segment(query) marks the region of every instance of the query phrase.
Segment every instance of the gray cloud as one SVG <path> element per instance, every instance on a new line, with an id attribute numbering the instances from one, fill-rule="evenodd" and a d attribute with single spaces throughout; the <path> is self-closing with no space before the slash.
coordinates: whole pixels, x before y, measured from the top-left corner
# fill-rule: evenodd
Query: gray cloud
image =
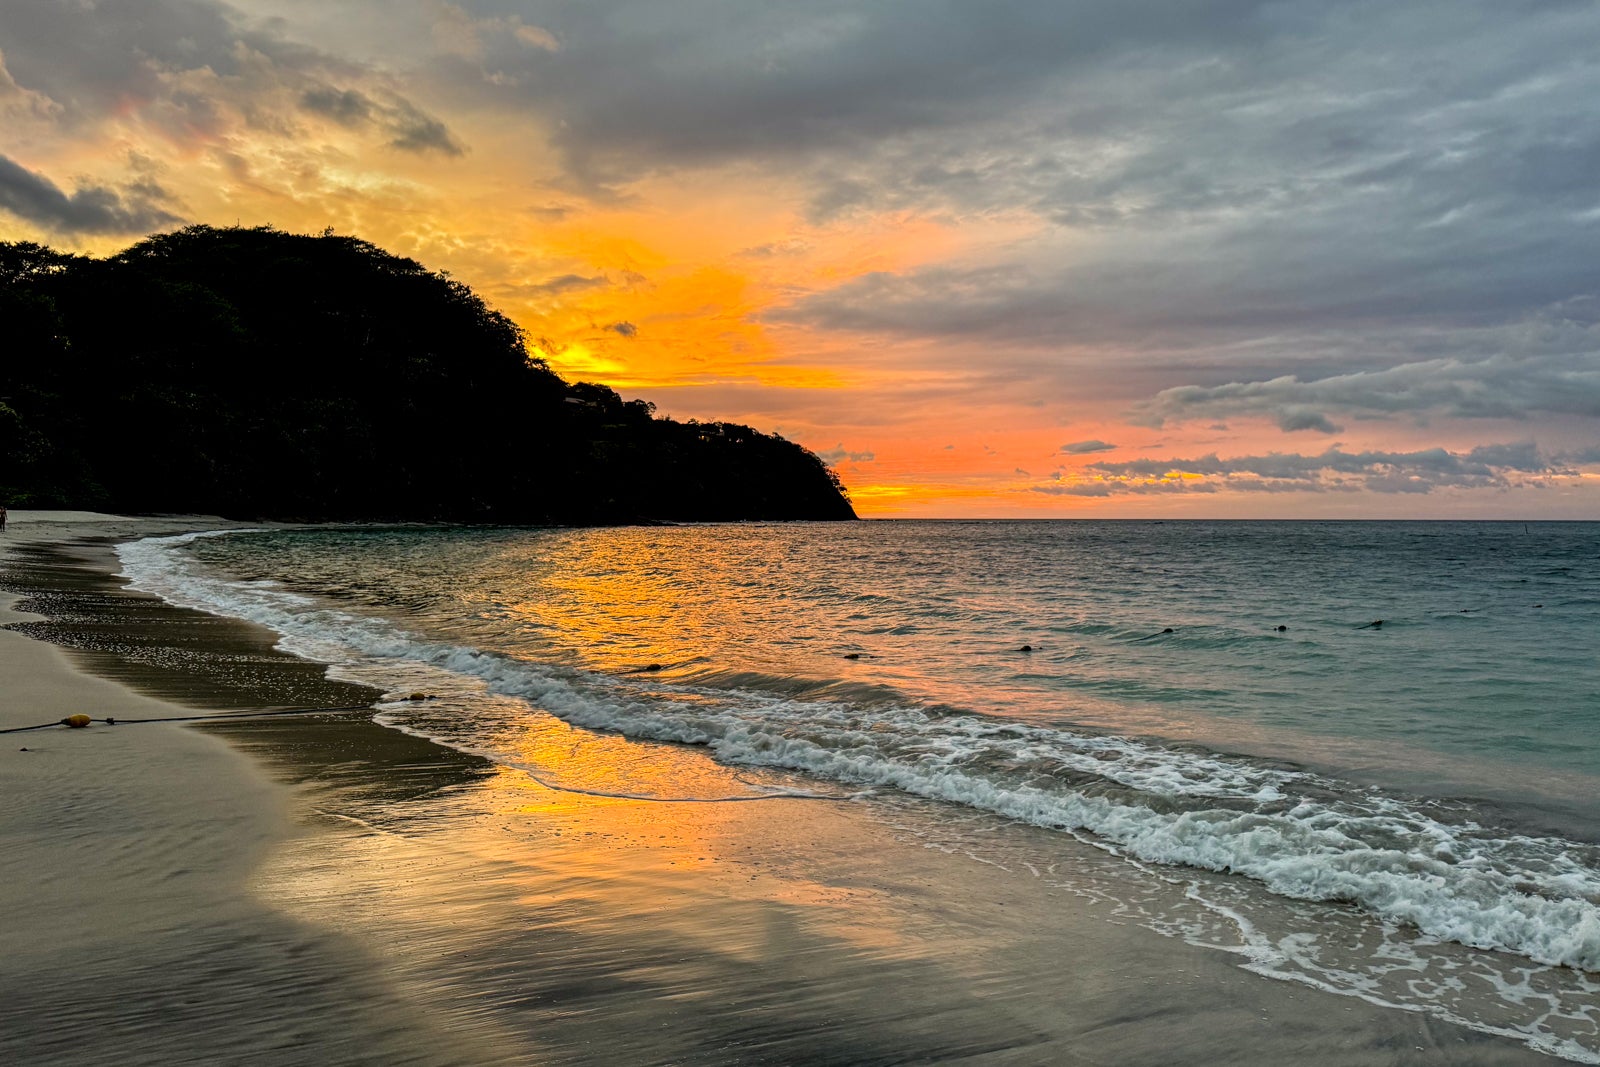
<path id="1" fill-rule="evenodd" d="M 370 126 L 398 150 L 459 155 L 463 147 L 446 126 L 403 93 L 392 76 L 362 62 L 340 57 L 290 38 L 281 20 L 253 21 L 238 7 L 215 0 L 118 0 L 114 3 L 63 3 L 56 0 L 8 0 L 0 20 L 0 42 L 13 83 L 49 104 L 61 129 L 90 137 L 98 125 L 119 115 L 136 114 L 141 123 L 182 144 L 206 143 L 245 129 L 289 138 L 301 134 L 300 116 L 309 114 L 353 128 Z"/>
<path id="2" fill-rule="evenodd" d="M 1070 368 L 1029 353 L 1112 345 L 1130 356 L 1103 379 L 1166 376 L 1151 392 L 1183 383 L 1207 390 L 1292 376 L 1304 384 L 1354 373 L 1446 374 L 1412 404 L 1326 405 L 1321 394 L 1244 409 L 1214 398 L 1217 411 L 1249 410 L 1292 432 L 1338 433 L 1341 412 L 1357 417 L 1432 409 L 1514 417 L 1546 410 L 1524 387 L 1508 398 L 1489 374 L 1482 389 L 1450 377 L 1450 366 L 1484 363 L 1497 336 L 1544 309 L 1600 292 L 1600 261 L 1591 254 L 1600 213 L 1591 178 L 1600 163 L 1600 115 L 1580 103 L 1600 93 L 1600 70 L 1586 60 L 1600 10 L 1573 4 L 1362 5 L 1359 18 L 1293 0 L 1276 6 L 1232 5 L 1208 12 L 1209 32 L 1144 30 L 1141 12 L 1080 4 L 1005 5 L 994 43 L 956 40 L 962 17 L 945 6 L 922 7 L 891 46 L 877 36 L 893 5 L 830 21 L 825 10 L 729 18 L 721 34 L 745 34 L 753 43 L 680 80 L 675 62 L 701 58 L 700 45 L 631 42 L 647 60 L 635 76 L 651 98 L 638 123 L 702 100 L 714 82 L 723 96 L 707 131 L 676 118 L 639 131 L 616 99 L 562 104 L 564 144 L 590 178 L 606 180 L 723 159 L 782 161 L 786 174 L 809 179 L 810 214 L 819 222 L 860 210 L 916 209 L 958 222 L 1004 212 L 1038 219 L 1038 232 L 977 259 L 865 276 L 800 295 L 772 320 L 985 349 L 985 374 L 1064 383 Z M 838 103 L 810 80 L 849 67 L 858 48 L 886 51 L 882 80 L 845 78 L 853 99 Z M 566 61 L 622 44 L 563 31 Z M 1019 47 L 1013 70 L 995 72 L 1024 31 L 1049 48 Z M 828 41 L 828 52 L 807 57 L 788 41 Z M 1558 398 L 1555 411 L 1585 406 Z M 948 73 L 919 81 L 917 70 Z"/>
<path id="3" fill-rule="evenodd" d="M 388 143 L 392 147 L 406 151 L 422 153 L 433 152 L 450 156 L 462 156 L 466 149 L 441 121 L 427 114 L 408 101 L 397 98 L 385 107 L 381 124 L 392 136 Z"/>
<path id="4" fill-rule="evenodd" d="M 1348 453 L 1336 446 L 1316 455 L 1281 453 L 1223 459 L 1214 454 L 1188 459 L 1145 459 L 1087 464 L 1082 471 L 1094 480 L 1035 486 L 1034 491 L 1054 495 L 1107 496 L 1117 494 L 1213 492 L 1220 488 L 1248 492 L 1364 492 L 1425 494 L 1441 488 L 1474 489 L 1504 489 L 1515 485 L 1544 484 L 1549 478 L 1573 473 L 1564 461 L 1542 455 L 1536 445 L 1531 442 L 1485 445 L 1461 453 L 1439 448 L 1407 452 L 1371 451 Z"/>
<path id="5" fill-rule="evenodd" d="M 300 103 L 307 110 L 319 113 L 345 125 L 360 125 L 370 120 L 373 110 L 371 99 L 358 91 L 349 89 L 341 90 L 328 86 L 318 86 L 306 90 L 301 94 Z"/>
<path id="6" fill-rule="evenodd" d="M 1095 439 L 1090 439 L 1062 445 L 1059 451 L 1071 455 L 1083 455 L 1114 450 L 1117 446 L 1113 444 Z"/>
<path id="7" fill-rule="evenodd" d="M 1363 369 L 1306 380 L 1291 374 L 1260 381 L 1236 381 L 1212 386 L 1188 385 L 1165 389 L 1133 408 L 1138 422 L 1158 426 L 1170 421 L 1258 416 L 1274 419 L 1282 430 L 1315 429 L 1327 433 L 1338 432 L 1325 413 L 1337 412 L 1360 418 L 1423 415 L 1476 419 L 1523 419 L 1544 414 L 1600 418 L 1600 328 L 1591 322 L 1544 318 L 1498 333 L 1503 350 L 1484 358 L 1446 358 L 1410 361 L 1375 369 Z"/>
<path id="8" fill-rule="evenodd" d="M 243 58 L 235 46 L 242 43 L 231 12 L 220 4 L 182 0 L 122 0 L 116 3 L 60 3 L 53 0 L 8 0 L 0 24 L 0 47 L 17 82 L 50 98 L 65 110 L 65 119 L 76 123 L 96 119 L 115 109 L 120 102 L 140 103 L 171 95 L 162 75 L 173 71 L 209 68 L 221 74 L 240 74 Z M 187 107 L 202 107 L 200 101 L 186 101 Z"/>
<path id="9" fill-rule="evenodd" d="M 1563 465 L 1574 466 L 1596 465 L 1600 463 L 1600 445 L 1595 445 L 1560 454 L 1555 461 Z"/>
<path id="10" fill-rule="evenodd" d="M 474 46 L 450 57 L 464 69 L 444 72 L 460 83 L 468 71 L 495 96 L 536 107 L 557 125 L 556 144 L 574 175 L 593 184 L 626 181 L 644 172 L 757 157 L 812 161 L 820 153 L 859 151 L 907 137 L 967 129 L 1049 103 L 1059 106 L 1076 68 L 1155 50 L 1190 56 L 1226 42 L 1256 42 L 1268 32 L 1255 1 L 1205 0 L 1177 8 L 1150 0 L 1119 5 L 1000 0 L 977 7 L 949 0 L 931 3 L 901 0 L 865 5 L 840 0 L 802 5 L 756 4 L 725 0 L 670 6 L 647 0 L 614 0 L 587 4 L 526 3 L 519 10 L 560 41 L 556 51 L 530 49 L 512 34 L 475 34 Z M 490 4 L 463 3 L 456 11 L 476 12 L 485 27 L 501 19 Z M 836 206 L 853 198 L 845 181 L 828 194 Z"/>
<path id="11" fill-rule="evenodd" d="M 817 455 L 826 463 L 833 466 L 845 461 L 860 463 L 873 462 L 876 458 L 875 453 L 871 451 L 852 451 L 846 450 L 841 442 L 832 449 L 818 452 Z"/>
<path id="12" fill-rule="evenodd" d="M 377 100 L 354 89 L 340 89 L 327 85 L 317 85 L 302 91 L 299 100 L 301 108 L 322 115 L 348 127 L 376 126 L 390 135 L 389 146 L 412 152 L 438 152 L 456 157 L 464 153 L 464 148 L 443 123 L 419 110 L 415 105 L 399 97 Z"/>
<path id="13" fill-rule="evenodd" d="M 638 332 L 638 328 L 635 324 L 625 321 L 620 321 L 608 325 L 605 328 L 618 334 L 623 337 L 631 339 L 637 336 Z"/>
<path id="14" fill-rule="evenodd" d="M 14 118 L 48 120 L 59 110 L 59 106 L 41 94 L 25 89 L 16 82 L 7 67 L 4 54 L 0 51 L 0 119 Z"/>
<path id="15" fill-rule="evenodd" d="M 550 295 L 554 295 L 602 287 L 608 284 L 608 280 L 603 276 L 587 276 L 569 273 L 551 278 L 543 282 L 525 287 L 530 291 Z"/>
<path id="16" fill-rule="evenodd" d="M 1094 498 L 1102 498 L 1117 495 L 1154 495 L 1173 492 L 1194 493 L 1215 493 L 1218 487 L 1208 482 L 1190 482 L 1166 484 L 1097 481 L 1096 482 L 1051 484 L 1031 487 L 1032 492 L 1054 496 L 1070 496 Z"/>
<path id="17" fill-rule="evenodd" d="M 85 184 L 68 194 L 43 175 L 28 170 L 7 157 L 0 155 L 0 208 L 22 218 L 59 232 L 74 234 L 127 233 L 142 232 L 182 221 L 161 205 L 166 196 L 159 187 L 149 182 L 135 183 L 120 191 L 101 185 Z"/>
<path id="18" fill-rule="evenodd" d="M 741 257 L 755 259 L 767 259 L 802 254 L 814 247 L 808 242 L 796 239 L 790 239 L 785 241 L 771 242 L 741 250 L 737 255 Z"/>
<path id="19" fill-rule="evenodd" d="M 1344 427 L 1333 424 L 1324 414 L 1311 409 L 1289 405 L 1276 413 L 1277 422 L 1280 429 L 1285 432 L 1291 432 L 1303 430 L 1312 430 L 1327 434 L 1334 434 L 1342 431 Z"/>

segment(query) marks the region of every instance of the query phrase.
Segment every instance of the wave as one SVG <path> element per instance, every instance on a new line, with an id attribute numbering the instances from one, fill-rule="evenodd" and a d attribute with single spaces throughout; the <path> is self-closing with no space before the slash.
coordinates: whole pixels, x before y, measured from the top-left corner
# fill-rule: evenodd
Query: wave
<path id="1" fill-rule="evenodd" d="M 198 571 L 181 550 L 196 534 L 119 545 L 124 575 L 135 586 L 179 605 L 261 623 L 279 633 L 285 650 L 334 664 L 423 664 L 584 727 L 642 739 L 705 746 L 724 764 L 778 768 L 857 787 L 891 789 L 992 813 L 1036 826 L 1087 834 L 1130 859 L 1241 875 L 1282 898 L 1354 904 L 1385 922 L 1404 924 L 1436 939 L 1519 954 L 1540 963 L 1600 972 L 1600 848 L 1557 838 L 1522 835 L 1482 824 L 1452 806 L 1349 785 L 1301 769 L 1136 739 L 1013 722 L 956 710 L 931 708 L 824 688 L 773 692 L 733 675 L 682 680 L 595 674 L 424 638 L 387 619 L 347 611 L 265 581 L 241 581 Z M 385 713 L 439 741 L 494 756 L 497 731 L 456 707 L 449 714 L 421 705 Z"/>

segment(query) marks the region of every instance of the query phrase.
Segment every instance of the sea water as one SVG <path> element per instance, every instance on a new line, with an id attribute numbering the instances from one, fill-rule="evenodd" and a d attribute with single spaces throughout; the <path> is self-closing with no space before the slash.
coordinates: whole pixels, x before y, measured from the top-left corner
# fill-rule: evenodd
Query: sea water
<path id="1" fill-rule="evenodd" d="M 257 621 L 283 634 L 283 646 L 402 697 L 419 686 L 435 699 L 384 703 L 379 721 L 532 774 L 556 788 L 679 801 L 818 796 L 911 805 L 965 850 L 1007 850 L 1003 836 L 962 839 L 972 816 L 1051 829 L 1107 859 L 1057 876 L 1067 890 L 1107 902 L 1119 919 L 1237 954 L 1258 973 L 1452 1019 L 1579 1062 L 1600 1063 L 1600 524 L 1283 522 L 880 522 L 560 529 L 357 528 L 191 535 L 126 544 L 118 550 L 131 583 L 185 606 Z M 528 766 L 517 738 L 551 717 L 574 728 L 705 748 L 718 762 L 747 771 L 738 794 L 665 796 L 646 769 Z M 1009 857 L 1037 874 L 1047 857 Z"/>

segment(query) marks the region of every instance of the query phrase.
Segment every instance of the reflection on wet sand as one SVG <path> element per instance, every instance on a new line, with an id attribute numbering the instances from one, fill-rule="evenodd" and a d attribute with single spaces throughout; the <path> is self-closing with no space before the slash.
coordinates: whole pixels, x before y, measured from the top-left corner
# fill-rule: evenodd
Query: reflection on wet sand
<path id="1" fill-rule="evenodd" d="M 1061 881 L 968 851 L 973 840 L 1018 830 L 986 817 L 952 836 L 947 811 L 929 819 L 925 804 L 889 797 L 860 802 L 659 803 L 591 795 L 605 789 L 637 795 L 732 795 L 791 783 L 735 774 L 696 750 L 589 734 L 548 718 L 522 737 L 521 754 L 544 778 L 585 792 L 548 788 L 514 768 L 464 777 L 410 803 L 395 804 L 381 744 L 366 758 L 306 744 L 293 724 L 273 722 L 251 729 L 250 749 L 287 769 L 317 750 L 338 757 L 305 800 L 322 830 L 291 843 L 259 876 L 258 893 L 321 925 L 359 932 L 381 949 L 391 976 L 414 996 L 528 1062 L 567 1064 L 1169 1063 L 1175 1034 L 1194 1062 L 1278 1062 L 1333 1045 L 1346 1063 L 1391 1063 L 1398 1044 L 1418 1063 L 1503 1064 L 1538 1061 L 1531 1053 L 1451 1027 L 1341 999 L 1338 1014 L 1307 1015 L 1316 992 L 1259 980 L 1217 955 L 1126 927 Z M 1021 856 L 1054 856 L 1064 871 L 1101 862 L 1094 851 L 1042 831 L 1022 830 Z"/>
<path id="2" fill-rule="evenodd" d="M 381 744 L 360 759 L 302 739 L 305 729 L 274 722 L 254 725 L 239 740 L 256 753 L 303 767 L 307 755 L 338 757 L 306 802 L 326 820 L 325 831 L 291 843 L 261 875 L 258 891 L 305 918 L 372 937 L 403 984 L 423 1000 L 485 1025 L 541 1063 L 886 1063 L 943 1061 L 1035 1045 L 1049 1036 L 945 973 L 932 939 L 905 930 L 905 898 L 860 862 L 869 844 L 852 820 L 795 811 L 796 800 L 757 816 L 748 805 L 681 804 L 607 798 L 549 789 L 510 769 L 444 786 L 425 805 L 396 806 Z M 528 744 L 534 758 L 568 759 L 574 752 L 598 773 L 583 786 L 728 796 L 751 788 L 694 752 L 656 749 L 652 758 L 630 758 L 623 738 L 573 739 L 563 726 Z M 821 882 L 806 875 L 815 853 L 840 857 L 856 868 L 855 878 Z M 582 780 L 578 767 L 559 768 L 568 782 Z"/>

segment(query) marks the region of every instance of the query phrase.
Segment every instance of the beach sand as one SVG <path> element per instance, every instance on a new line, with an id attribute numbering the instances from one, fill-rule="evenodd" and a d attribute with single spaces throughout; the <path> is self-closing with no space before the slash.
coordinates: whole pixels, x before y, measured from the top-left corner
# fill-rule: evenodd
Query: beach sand
<path id="1" fill-rule="evenodd" d="M 649 803 L 550 790 L 528 776 L 379 726 L 363 713 L 150 725 L 9 733 L 0 749 L 0 903 L 8 931 L 0 961 L 0 1061 L 9 1064 L 914 1064 L 1516 1064 L 1557 1062 L 1503 1039 L 1244 971 L 1239 958 L 1120 922 L 1105 901 L 1071 890 L 1072 870 L 1046 872 L 963 846 L 993 828 L 989 818 L 929 820 L 924 802 L 779 800 L 757 803 Z M 57 622 L 16 612 L 13 595 L 0 601 L 0 650 L 0 729 L 50 721 L 75 712 L 130 719 L 220 710 L 365 703 L 375 693 L 324 679 L 320 667 L 275 652 L 265 631 L 164 605 L 116 586 L 107 540 L 223 525 L 215 520 L 126 520 L 13 513 L 7 583 Z M 600 738 L 556 725 L 528 742 L 529 762 L 557 770 L 566 745 L 591 744 L 658 767 L 665 783 L 725 777 L 698 751 Z M 1020 854 L 1091 864 L 1093 850 L 1042 830 Z"/>
<path id="2" fill-rule="evenodd" d="M 0 952 L 0 1063 L 16 1065 L 203 1063 L 358 1063 L 433 1064 L 495 1062 L 491 1049 L 471 1047 L 470 1037 L 433 1024 L 427 1011 L 395 990 L 379 960 L 359 940 L 297 920 L 255 894 L 254 880 L 273 849 L 296 835 L 291 793 L 218 738 L 171 723 L 6 734 L 0 750 L 0 913 L 5 916 L 4 952 Z M 188 710 L 88 673 L 62 648 L 0 629 L 0 729 L 31 725 L 77 713 L 125 719 L 191 714 Z M 130 522 L 14 512 L 3 546 L 12 554 L 30 543 L 82 536 L 127 536 L 216 523 Z M 33 622 L 7 594 L 0 601 L 0 622 Z"/>

